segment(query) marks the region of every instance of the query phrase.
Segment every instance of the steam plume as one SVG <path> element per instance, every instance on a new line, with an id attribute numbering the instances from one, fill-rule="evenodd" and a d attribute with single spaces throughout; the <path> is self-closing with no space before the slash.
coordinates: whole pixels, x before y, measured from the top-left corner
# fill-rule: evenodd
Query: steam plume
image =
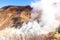
<path id="1" fill-rule="evenodd" d="M 19 35 L 21 34 L 23 38 L 23 40 L 25 36 L 22 35 L 24 35 L 29 33 L 29 34 L 37 34 L 38 36 L 39 34 L 46 34 L 50 32 L 55 32 L 56 30 L 59 27 L 60 23 L 59 23 L 60 22 L 60 19 L 59 18 L 60 18 L 60 0 L 41 0 L 31 3 L 31 6 L 34 9 L 31 11 L 31 18 L 30 21 L 26 24 L 26 23 L 23 23 L 21 28 L 19 29 L 12 28 L 12 31 L 8 31 L 6 32 L 6 28 L 5 31 L 4 30 L 0 31 L 0 34 L 1 34 L 1 32 L 2 32 L 2 34 L 3 34 L 3 32 L 6 32 L 7 34 L 9 34 L 9 35 L 8 35 L 7 38 L 8 36 L 14 37 L 13 34 L 16 34 L 20 38 L 21 38 Z M 5 34 L 4 35 L 0 35 L 0 38 L 3 39 L 6 37 L 4 36 Z M 36 21 L 39 20 L 39 23 Z M 7 29 L 7 30 L 10 30 L 10 29 Z M 10 35 L 10 34 L 12 34 Z M 13 40 L 13 38 L 12 39 Z M 37 18 L 37 19 L 36 19 Z M 3 31 L 3 32 L 2 32 Z M 9 33 L 10 32 L 10 33 Z M 12 35 L 12 36 L 11 35 Z"/>

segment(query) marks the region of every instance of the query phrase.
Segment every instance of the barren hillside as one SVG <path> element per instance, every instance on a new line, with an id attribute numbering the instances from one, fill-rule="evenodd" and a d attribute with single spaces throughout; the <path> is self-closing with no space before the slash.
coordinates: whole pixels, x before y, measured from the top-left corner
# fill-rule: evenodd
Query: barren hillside
<path id="1" fill-rule="evenodd" d="M 15 26 L 13 27 L 21 26 L 23 22 L 27 22 L 29 20 L 31 13 L 29 12 L 33 9 L 29 6 L 4 6 L 6 7 L 2 7 L 0 10 L 0 29 L 2 29 L 6 27 L 10 27 Z"/>

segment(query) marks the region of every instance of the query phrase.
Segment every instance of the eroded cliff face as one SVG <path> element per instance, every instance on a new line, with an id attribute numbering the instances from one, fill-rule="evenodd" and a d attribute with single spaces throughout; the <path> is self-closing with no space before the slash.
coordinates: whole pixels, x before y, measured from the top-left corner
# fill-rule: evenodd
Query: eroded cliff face
<path id="1" fill-rule="evenodd" d="M 26 22 L 30 19 L 31 13 L 30 13 L 32 9 L 30 6 L 4 6 L 6 7 L 2 7 L 0 10 L 0 29 L 3 29 L 7 27 L 12 27 L 12 26 L 16 27 L 21 26 L 23 22 Z"/>

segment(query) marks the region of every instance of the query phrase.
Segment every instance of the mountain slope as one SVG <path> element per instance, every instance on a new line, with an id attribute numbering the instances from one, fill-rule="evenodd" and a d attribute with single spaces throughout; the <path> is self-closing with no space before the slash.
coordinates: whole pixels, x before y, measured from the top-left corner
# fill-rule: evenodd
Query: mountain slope
<path id="1" fill-rule="evenodd" d="M 29 6 L 7 6 L 0 8 L 0 29 L 5 29 L 3 28 L 8 27 L 12 26 L 10 27 L 15 26 L 13 27 L 21 26 L 23 22 L 27 22 L 29 20 L 31 13 L 29 12 L 33 9 Z"/>

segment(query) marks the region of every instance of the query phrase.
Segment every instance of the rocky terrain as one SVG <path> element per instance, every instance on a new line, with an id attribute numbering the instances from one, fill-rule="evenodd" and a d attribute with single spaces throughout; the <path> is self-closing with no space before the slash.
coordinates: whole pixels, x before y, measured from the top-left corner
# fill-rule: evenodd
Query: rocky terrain
<path id="1" fill-rule="evenodd" d="M 60 27 L 59 27 L 57 32 L 51 32 L 47 34 L 35 34 L 38 33 L 40 33 L 40 28 L 38 23 L 40 21 L 38 20 L 40 16 L 42 14 L 38 14 L 35 18 L 33 17 L 32 16 L 33 20 L 37 20 L 39 21 L 37 22 L 33 21 L 32 24 L 32 25 L 31 27 L 31 23 L 29 23 L 25 25 L 22 26 L 23 23 L 25 22 L 26 23 L 30 20 L 31 16 L 31 12 L 33 8 L 32 8 L 29 6 L 5 6 L 1 8 L 0 9 L 0 40 L 60 40 Z M 23 27 L 20 29 L 16 29 L 18 26 L 18 28 Z M 39 13 L 41 13 L 41 11 L 36 12 Z M 32 12 L 35 13 L 35 11 Z M 38 29 L 39 30 L 36 29 L 37 27 Z M 29 26 L 26 26 L 27 25 Z M 42 24 L 42 26 L 43 26 L 43 25 Z M 34 28 L 34 26 L 35 26 L 35 27 Z M 30 28 L 29 29 L 29 27 L 30 27 Z M 38 31 L 39 32 L 37 32 L 37 31 Z M 34 32 L 35 32 L 35 33 L 34 33 Z"/>
<path id="2" fill-rule="evenodd" d="M 27 22 L 29 20 L 31 13 L 29 12 L 33 9 L 29 6 L 5 6 L 1 8 L 0 9 L 0 30 L 6 28 L 6 27 L 10 27 L 15 26 L 13 27 L 21 26 L 23 22 Z"/>

